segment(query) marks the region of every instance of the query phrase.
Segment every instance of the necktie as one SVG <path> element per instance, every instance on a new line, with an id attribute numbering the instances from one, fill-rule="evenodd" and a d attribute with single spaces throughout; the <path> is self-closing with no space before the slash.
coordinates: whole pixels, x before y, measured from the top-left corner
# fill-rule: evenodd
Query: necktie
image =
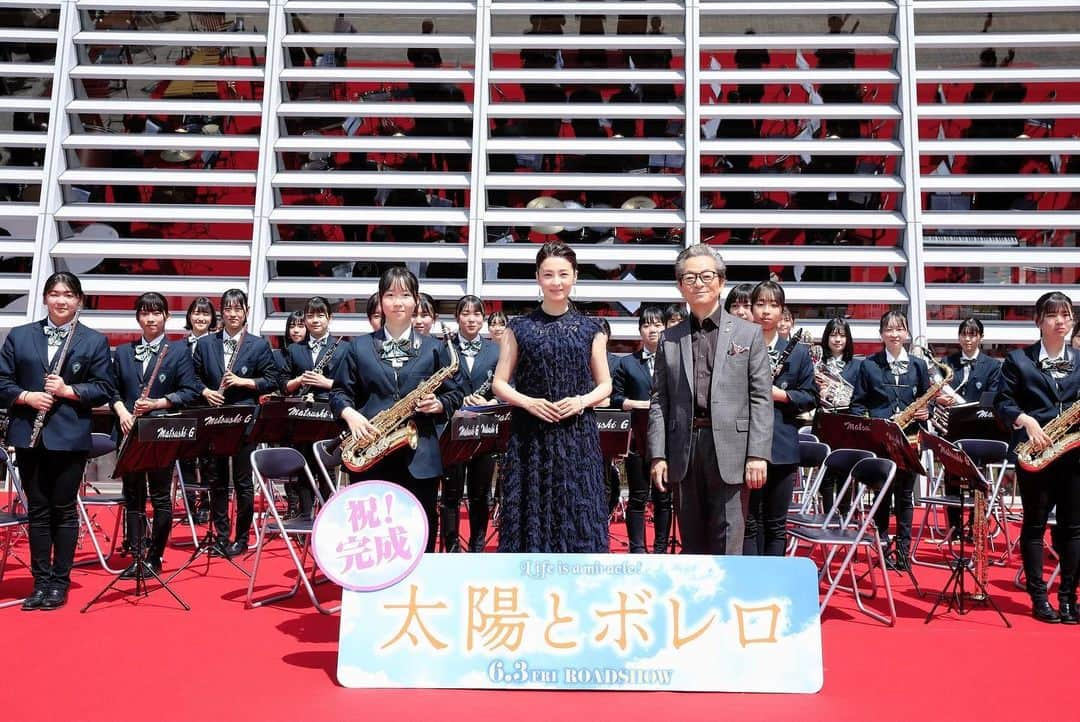
<path id="1" fill-rule="evenodd" d="M 234 339 L 227 339 L 223 341 L 224 354 L 231 355 L 235 352 L 237 345 L 237 341 Z"/>
<path id="2" fill-rule="evenodd" d="M 479 353 L 481 346 L 481 342 L 478 338 L 472 341 L 462 340 L 460 344 L 461 354 L 468 356 L 474 356 Z"/>
<path id="3" fill-rule="evenodd" d="M 908 369 L 910 363 L 906 360 L 900 360 L 896 361 L 890 362 L 890 369 L 895 376 L 902 376 Z"/>
<path id="4" fill-rule="evenodd" d="M 1054 359 L 1044 358 L 1039 363 L 1040 369 L 1048 372 L 1056 377 L 1067 375 L 1073 371 L 1073 367 L 1072 363 L 1064 358 L 1058 358 Z"/>
<path id="5" fill-rule="evenodd" d="M 47 345 L 53 347 L 57 347 L 61 346 L 69 331 L 68 327 L 53 327 L 46 325 L 44 328 L 44 332 L 47 338 Z"/>
<path id="6" fill-rule="evenodd" d="M 134 353 L 135 359 L 143 364 L 152 356 L 158 352 L 158 345 L 144 342 L 142 342 L 136 346 Z"/>

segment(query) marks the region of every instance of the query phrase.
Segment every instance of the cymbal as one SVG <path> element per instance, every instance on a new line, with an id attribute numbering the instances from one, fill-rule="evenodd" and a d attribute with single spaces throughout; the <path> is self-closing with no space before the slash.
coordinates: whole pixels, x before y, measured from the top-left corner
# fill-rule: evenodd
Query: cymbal
<path id="1" fill-rule="evenodd" d="M 650 197 L 638 195 L 627 199 L 621 206 L 622 209 L 656 209 L 656 203 Z"/>
<path id="2" fill-rule="evenodd" d="M 566 209 L 575 210 L 583 210 L 584 206 L 577 202 L 572 200 L 563 201 L 563 205 Z M 580 231 L 582 227 L 581 225 L 577 225 L 573 226 L 565 226 L 565 231 L 573 233 Z"/>
<path id="3" fill-rule="evenodd" d="M 172 150 L 163 150 L 160 155 L 162 159 L 167 162 L 176 163 L 188 162 L 196 156 L 195 152 L 188 150 Z"/>
<path id="4" fill-rule="evenodd" d="M 541 208 L 564 208 L 565 204 L 560 200 L 551 196 L 539 196 L 529 201 L 526 207 L 530 209 Z"/>

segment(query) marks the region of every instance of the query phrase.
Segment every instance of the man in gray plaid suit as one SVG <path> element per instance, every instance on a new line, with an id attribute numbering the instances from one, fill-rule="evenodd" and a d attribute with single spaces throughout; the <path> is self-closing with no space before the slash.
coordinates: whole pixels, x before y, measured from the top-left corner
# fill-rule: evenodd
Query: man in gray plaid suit
<path id="1" fill-rule="evenodd" d="M 773 423 L 771 366 L 760 327 L 725 312 L 719 302 L 725 279 L 725 265 L 709 246 L 700 243 L 682 251 L 676 261 L 675 274 L 679 289 L 689 306 L 690 316 L 664 333 L 655 356 L 647 442 L 653 484 L 662 491 L 673 484 L 683 553 L 716 554 L 741 554 L 749 490 L 762 487 L 766 478 L 766 463 L 770 459 Z"/>

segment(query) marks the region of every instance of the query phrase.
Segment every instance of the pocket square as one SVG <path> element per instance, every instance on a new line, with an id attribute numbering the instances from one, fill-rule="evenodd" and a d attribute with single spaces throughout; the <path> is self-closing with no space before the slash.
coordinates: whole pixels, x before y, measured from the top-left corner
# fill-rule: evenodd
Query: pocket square
<path id="1" fill-rule="evenodd" d="M 737 355 L 749 352 L 749 347 L 740 345 L 736 343 L 732 342 L 729 347 L 728 351 L 728 355 Z"/>

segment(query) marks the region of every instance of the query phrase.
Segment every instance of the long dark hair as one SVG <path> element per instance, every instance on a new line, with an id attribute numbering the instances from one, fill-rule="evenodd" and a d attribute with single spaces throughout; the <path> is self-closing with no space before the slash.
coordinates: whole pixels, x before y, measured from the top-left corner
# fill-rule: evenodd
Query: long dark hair
<path id="1" fill-rule="evenodd" d="M 827 322 L 825 326 L 822 339 L 823 355 L 829 354 L 829 340 L 835 331 L 839 331 L 844 334 L 846 341 L 841 355 L 845 364 L 851 361 L 854 354 L 854 343 L 850 326 L 844 318 L 840 317 L 834 317 Z"/>

